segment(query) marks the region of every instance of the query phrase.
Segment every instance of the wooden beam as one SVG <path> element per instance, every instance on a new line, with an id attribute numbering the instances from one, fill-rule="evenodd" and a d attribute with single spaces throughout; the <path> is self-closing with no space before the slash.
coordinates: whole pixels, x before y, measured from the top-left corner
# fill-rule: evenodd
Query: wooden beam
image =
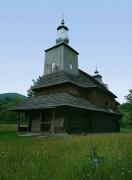
<path id="1" fill-rule="evenodd" d="M 42 113 L 40 109 L 40 130 L 41 132 L 41 127 L 42 117 Z"/>
<path id="2" fill-rule="evenodd" d="M 27 114 L 28 112 L 27 116 L 28 126 L 27 131 L 30 132 L 31 128 L 30 115 L 28 111 Z"/>
<path id="3" fill-rule="evenodd" d="M 20 125 L 20 112 L 18 112 L 18 116 L 17 123 L 17 130 L 19 133 Z"/>
<path id="4" fill-rule="evenodd" d="M 53 108 L 52 113 L 52 132 L 54 136 L 55 134 L 55 110 Z"/>

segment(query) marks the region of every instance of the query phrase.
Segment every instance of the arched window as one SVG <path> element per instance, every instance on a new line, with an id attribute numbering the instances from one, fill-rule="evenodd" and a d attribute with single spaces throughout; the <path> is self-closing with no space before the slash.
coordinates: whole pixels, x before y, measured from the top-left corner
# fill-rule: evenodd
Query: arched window
<path id="1" fill-rule="evenodd" d="M 72 63 L 70 63 L 70 64 L 70 68 L 72 71 L 73 67 Z"/>
<path id="2" fill-rule="evenodd" d="M 56 65 L 54 61 L 52 64 L 52 70 L 55 70 L 56 69 Z"/>

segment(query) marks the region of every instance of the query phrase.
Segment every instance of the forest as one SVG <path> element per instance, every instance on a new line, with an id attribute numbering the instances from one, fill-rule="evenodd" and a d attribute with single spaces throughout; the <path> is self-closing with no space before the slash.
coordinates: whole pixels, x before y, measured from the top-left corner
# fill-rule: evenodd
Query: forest
<path id="1" fill-rule="evenodd" d="M 18 116 L 17 113 L 9 111 L 10 109 L 14 107 L 18 104 L 26 100 L 27 97 L 17 93 L 3 93 L 5 94 L 0 94 L 0 123 L 3 124 L 3 123 L 6 124 L 4 123 L 12 124 L 16 124 Z"/>

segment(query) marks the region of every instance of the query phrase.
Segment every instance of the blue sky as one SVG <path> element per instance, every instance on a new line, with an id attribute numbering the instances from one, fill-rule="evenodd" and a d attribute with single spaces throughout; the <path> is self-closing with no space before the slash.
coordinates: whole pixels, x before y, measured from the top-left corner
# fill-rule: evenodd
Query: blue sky
<path id="1" fill-rule="evenodd" d="M 56 29 L 60 23 L 63 12 L 65 15 L 65 22 L 69 29 L 70 45 L 79 52 L 79 68 L 92 75 L 97 65 L 100 73 L 103 77 L 103 81 L 108 84 L 110 90 L 118 96 L 118 101 L 122 103 L 124 100 L 124 96 L 128 94 L 128 89 L 132 88 L 132 0 L 122 0 L 69 0 L 65 1 L 61 0 L 17 0 L 1 0 L 0 3 L 0 85 L 0 93 L 9 92 L 18 92 L 26 95 L 28 89 L 32 83 L 32 79 L 36 79 L 38 76 L 43 74 L 44 60 L 44 50 L 54 45 L 55 45 Z"/>

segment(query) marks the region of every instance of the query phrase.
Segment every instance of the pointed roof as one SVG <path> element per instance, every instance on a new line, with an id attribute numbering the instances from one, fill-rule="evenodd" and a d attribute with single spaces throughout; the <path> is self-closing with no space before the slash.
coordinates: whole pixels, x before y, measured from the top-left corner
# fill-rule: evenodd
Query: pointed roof
<path id="1" fill-rule="evenodd" d="M 62 45 L 66 46 L 76 53 L 79 54 L 78 52 L 66 43 L 65 42 L 62 42 L 58 43 L 55 45 L 45 50 L 45 52 L 46 52 L 57 47 Z"/>

